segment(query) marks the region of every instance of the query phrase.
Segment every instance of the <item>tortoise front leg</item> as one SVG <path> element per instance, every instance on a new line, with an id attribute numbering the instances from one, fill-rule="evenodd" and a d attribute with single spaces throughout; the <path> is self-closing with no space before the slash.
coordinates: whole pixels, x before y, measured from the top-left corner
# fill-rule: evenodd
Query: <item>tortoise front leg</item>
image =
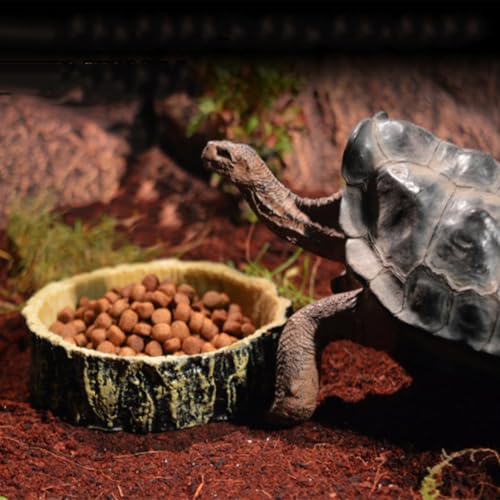
<path id="1" fill-rule="evenodd" d="M 274 400 L 270 410 L 269 420 L 278 423 L 292 423 L 302 421 L 311 417 L 316 407 L 319 388 L 319 377 L 318 364 L 324 341 L 323 336 L 331 339 L 344 337 L 349 333 L 342 329 L 341 312 L 352 312 L 356 306 L 359 296 L 363 289 L 358 289 L 353 291 L 331 295 L 301 309 L 290 317 L 279 339 L 277 355 L 275 390 Z"/>

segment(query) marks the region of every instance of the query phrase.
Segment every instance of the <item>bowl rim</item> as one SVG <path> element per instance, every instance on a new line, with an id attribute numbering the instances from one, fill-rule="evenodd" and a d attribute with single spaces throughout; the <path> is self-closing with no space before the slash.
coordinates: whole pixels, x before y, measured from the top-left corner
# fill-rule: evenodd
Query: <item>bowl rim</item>
<path id="1" fill-rule="evenodd" d="M 267 332 L 283 326 L 288 319 L 288 312 L 291 308 L 291 301 L 279 295 L 276 285 L 271 281 L 265 278 L 249 276 L 224 264 L 205 260 L 182 260 L 174 258 L 167 258 L 143 262 L 103 267 L 49 283 L 33 294 L 28 300 L 22 310 L 22 314 L 31 333 L 35 336 L 49 342 L 54 346 L 64 347 L 70 357 L 74 356 L 95 356 L 112 360 L 118 360 L 133 363 L 142 363 L 154 366 L 166 363 L 173 363 L 178 364 L 199 357 L 212 357 L 225 351 L 234 351 L 240 349 Z M 130 358 L 83 348 L 67 342 L 60 336 L 50 331 L 39 316 L 39 311 L 47 299 L 47 295 L 65 292 L 89 280 L 101 277 L 107 277 L 124 272 L 144 271 L 144 275 L 174 268 L 182 270 L 198 270 L 206 271 L 209 267 L 214 273 L 231 278 L 237 282 L 247 283 L 261 288 L 272 295 L 276 301 L 276 308 L 275 319 L 259 327 L 254 333 L 227 346 L 207 353 L 176 355 L 172 354 L 152 357 L 141 353 Z"/>

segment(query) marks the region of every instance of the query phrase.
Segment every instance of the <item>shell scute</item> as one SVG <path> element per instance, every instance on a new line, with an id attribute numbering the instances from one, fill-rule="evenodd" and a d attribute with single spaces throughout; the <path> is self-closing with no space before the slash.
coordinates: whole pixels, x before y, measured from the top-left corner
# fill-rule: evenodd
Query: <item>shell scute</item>
<path id="1" fill-rule="evenodd" d="M 435 332 L 440 329 L 447 323 L 452 299 L 452 294 L 450 289 L 445 282 L 437 277 L 426 268 L 422 266 L 416 269 L 408 278 L 405 283 L 405 303 L 403 311 L 397 316 L 407 323 L 419 326 L 429 331 Z"/>
<path id="2" fill-rule="evenodd" d="M 404 322 L 433 333 L 438 336 L 466 343 L 474 349 L 500 356 L 500 165 L 495 159 L 480 151 L 460 148 L 448 142 L 441 141 L 425 129 L 404 121 L 391 120 L 382 114 L 360 123 L 349 141 L 342 169 L 347 184 L 346 195 L 341 204 L 340 224 L 347 234 L 346 255 L 348 265 L 368 286 L 384 307 Z"/>
<path id="3" fill-rule="evenodd" d="M 371 237 L 384 262 L 394 270 L 400 277 L 404 277 L 423 260 L 433 233 L 449 198 L 453 192 L 453 185 L 426 168 L 408 163 L 398 163 L 384 166 L 379 171 L 370 197 L 372 201 L 370 211 L 376 217 L 371 228 Z"/>
<path id="4" fill-rule="evenodd" d="M 454 340 L 464 341 L 472 347 L 478 350 L 482 350 L 488 343 L 493 334 L 498 317 L 500 306 L 498 302 L 493 298 L 488 296 L 481 296 L 474 292 L 465 292 L 456 295 L 450 313 L 450 318 L 447 325 L 443 330 L 439 332 L 440 336 Z"/>
<path id="5" fill-rule="evenodd" d="M 430 167 L 434 170 L 450 178 L 458 186 L 465 187 L 469 187 L 492 192 L 497 192 L 500 186 L 500 164 L 492 157 L 480 151 L 465 149 L 460 149 L 456 145 L 443 141 L 439 145 L 430 163 Z"/>
<path id="6" fill-rule="evenodd" d="M 342 162 L 342 174 L 349 185 L 365 185 L 378 164 L 385 159 L 385 158 L 377 143 L 372 130 L 373 120 L 367 119 L 358 124 L 351 134 L 344 152 Z"/>
<path id="7" fill-rule="evenodd" d="M 448 205 L 442 217 L 428 251 L 426 262 L 435 272 L 444 275 L 454 289 L 459 290 L 471 289 L 480 294 L 488 294 L 497 291 L 500 276 L 500 207 L 494 197 L 468 189 L 457 191 Z"/>
<path id="8" fill-rule="evenodd" d="M 392 161 L 410 161 L 418 164 L 427 165 L 433 154 L 439 142 L 435 136 L 423 128 L 407 121 L 403 121 L 384 119 L 378 119 L 374 122 L 379 145 L 387 157 Z"/>

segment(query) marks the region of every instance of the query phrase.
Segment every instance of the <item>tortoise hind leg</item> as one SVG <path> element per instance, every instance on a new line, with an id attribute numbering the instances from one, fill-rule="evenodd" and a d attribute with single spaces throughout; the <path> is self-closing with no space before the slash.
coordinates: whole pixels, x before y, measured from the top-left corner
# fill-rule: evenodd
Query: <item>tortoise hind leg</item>
<path id="1" fill-rule="evenodd" d="M 355 308 L 362 289 L 352 291 L 329 296 L 299 310 L 289 319 L 279 339 L 277 355 L 275 391 L 274 400 L 270 410 L 269 421 L 279 423 L 292 423 L 305 420 L 312 416 L 316 407 L 319 388 L 319 379 L 318 362 L 325 335 L 330 339 L 343 337 L 347 334 L 346 327 L 342 328 L 342 313 L 351 313 Z"/>

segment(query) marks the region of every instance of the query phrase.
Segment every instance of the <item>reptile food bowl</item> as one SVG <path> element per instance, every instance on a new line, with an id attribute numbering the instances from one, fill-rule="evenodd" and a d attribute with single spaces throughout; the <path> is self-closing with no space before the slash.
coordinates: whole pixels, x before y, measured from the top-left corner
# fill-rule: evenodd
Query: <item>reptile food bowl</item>
<path id="1" fill-rule="evenodd" d="M 31 398 L 35 406 L 52 410 L 55 414 L 73 423 L 102 429 L 145 432 L 184 428 L 214 421 L 247 418 L 262 411 L 269 405 L 273 393 L 274 367 L 277 339 L 290 311 L 290 301 L 278 296 L 275 286 L 267 280 L 248 277 L 224 265 L 205 262 L 187 262 L 168 259 L 142 264 L 133 264 L 101 269 L 49 284 L 30 298 L 23 312 L 32 335 L 32 361 L 30 375 Z M 160 280 L 170 279 L 191 284 L 200 295 L 209 290 L 224 291 L 238 304 L 258 328 L 253 334 L 217 351 L 194 355 L 169 355 L 152 357 L 142 354 L 132 357 L 122 357 L 76 346 L 65 341 L 47 328 L 55 321 L 58 311 L 67 306 L 74 307 L 80 297 L 99 298 L 109 289 L 140 281 L 148 274 L 156 274 Z"/>

